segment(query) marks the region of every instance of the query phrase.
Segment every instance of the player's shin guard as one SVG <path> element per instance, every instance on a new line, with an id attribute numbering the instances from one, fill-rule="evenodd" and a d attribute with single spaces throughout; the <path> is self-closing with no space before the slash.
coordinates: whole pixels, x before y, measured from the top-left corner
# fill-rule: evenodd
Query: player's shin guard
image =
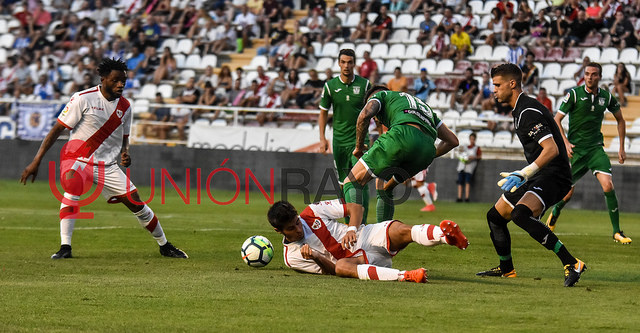
<path id="1" fill-rule="evenodd" d="M 615 190 L 604 193 L 607 207 L 611 222 L 614 234 L 620 232 L 619 221 L 619 214 L 618 203 L 616 195 Z"/>
<path id="2" fill-rule="evenodd" d="M 401 271 L 396 269 L 365 264 L 360 264 L 362 265 L 357 265 L 358 278 L 362 280 L 375 280 L 392 281 L 396 281 L 400 280 L 403 276 L 401 273 Z"/>
<path id="3" fill-rule="evenodd" d="M 556 218 L 560 216 L 561 211 L 566 204 L 567 203 L 563 200 L 561 200 L 555 205 L 554 206 L 552 212 L 553 216 L 557 217 Z"/>
<path id="4" fill-rule="evenodd" d="M 420 195 L 422 199 L 427 206 L 433 204 L 433 202 L 430 194 L 428 194 L 427 183 L 424 183 L 424 185 L 417 188 L 418 192 Z"/>
<path id="5" fill-rule="evenodd" d="M 362 224 L 366 224 L 367 216 L 368 212 L 369 196 L 369 189 L 367 184 L 363 186 L 356 182 L 346 182 L 343 187 L 343 191 L 346 203 L 355 203 L 361 205 L 364 209 L 362 221 Z M 347 223 L 349 222 L 348 216 L 346 219 Z"/>
<path id="6" fill-rule="evenodd" d="M 141 225 L 148 230 L 160 246 L 166 245 L 167 241 L 164 233 L 162 228 L 157 218 L 152 210 L 147 205 L 143 205 L 145 206 L 139 211 L 134 213 L 138 220 Z"/>
<path id="7" fill-rule="evenodd" d="M 388 191 L 382 190 L 376 190 L 377 197 L 376 214 L 377 222 L 381 222 L 386 221 L 393 219 L 394 212 L 393 195 L 392 189 Z"/>
<path id="8" fill-rule="evenodd" d="M 520 204 L 515 206 L 511 213 L 512 219 L 517 225 L 528 233 L 534 239 L 546 248 L 554 252 L 565 265 L 570 264 L 575 264 L 576 260 L 568 251 L 566 248 L 553 232 L 537 219 L 533 217 L 532 211 L 525 205 Z"/>
<path id="9" fill-rule="evenodd" d="M 514 269 L 511 254 L 511 240 L 509 231 L 507 227 L 508 220 L 503 217 L 496 209 L 494 205 L 487 213 L 487 219 L 490 230 L 490 237 L 493 243 L 495 249 L 500 259 L 500 267 L 503 272 L 509 272 Z"/>
<path id="10" fill-rule="evenodd" d="M 433 246 L 443 244 L 447 244 L 445 238 L 442 231 L 438 226 L 427 224 L 423 224 L 421 225 L 414 225 L 411 229 L 411 237 L 413 241 L 424 246 Z"/>
<path id="11" fill-rule="evenodd" d="M 59 215 L 60 219 L 60 229 L 61 245 L 71 245 L 71 241 L 75 223 L 76 216 L 79 212 L 79 206 L 75 205 L 68 205 L 64 203 L 61 203 Z M 65 192 L 63 196 L 67 199 L 72 200 L 77 202 L 81 197 L 73 195 Z"/>

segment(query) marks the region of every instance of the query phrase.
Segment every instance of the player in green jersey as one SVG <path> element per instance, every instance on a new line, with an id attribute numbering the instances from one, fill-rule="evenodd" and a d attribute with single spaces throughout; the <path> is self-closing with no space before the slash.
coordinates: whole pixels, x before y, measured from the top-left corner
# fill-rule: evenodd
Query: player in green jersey
<path id="1" fill-rule="evenodd" d="M 366 93 L 367 103 L 358 117 L 355 148 L 352 154 L 359 159 L 344 181 L 344 189 L 352 203 L 361 204 L 362 188 L 374 177 L 384 181 L 377 182 L 376 187 L 379 198 L 377 205 L 377 222 L 392 220 L 394 211 L 393 200 L 393 188 L 429 166 L 435 157 L 445 154 L 458 145 L 458 139 L 437 116 L 428 105 L 418 98 L 406 93 L 390 91 L 384 86 L 375 86 Z M 374 116 L 389 130 L 380 136 L 366 153 L 364 144 L 368 125 Z M 361 209 L 353 209 L 349 230 L 342 240 L 342 247 L 349 247 L 355 243 L 358 217 L 365 210 L 361 205 Z M 436 138 L 442 139 L 436 148 L 435 144 Z"/>
<path id="2" fill-rule="evenodd" d="M 329 144 L 325 136 L 325 131 L 328 115 L 328 111 L 333 105 L 333 140 L 332 144 L 335 168 L 340 182 L 345 179 L 357 160 L 352 154 L 356 141 L 356 122 L 361 109 L 364 105 L 364 95 L 370 87 L 369 80 L 354 74 L 354 70 L 356 58 L 355 53 L 352 49 L 342 49 L 339 53 L 338 63 L 341 70 L 340 75 L 334 78 L 328 78 L 324 86 L 319 107 L 321 111 L 318 121 L 321 146 L 321 150 L 324 154 L 328 150 Z M 363 204 L 365 209 L 361 222 L 366 223 L 368 209 L 369 195 L 368 187 L 365 187 L 363 193 Z"/>
<path id="3" fill-rule="evenodd" d="M 585 84 L 574 88 L 566 95 L 555 116 L 555 120 L 559 127 L 563 137 L 572 168 L 572 181 L 573 185 L 590 169 L 602 187 L 613 230 L 613 239 L 624 244 L 630 244 L 632 240 L 620 230 L 618 203 L 612 180 L 611 165 L 609 158 L 603 148 L 603 137 L 601 130 L 604 113 L 607 109 L 613 114 L 617 122 L 617 127 L 620 143 L 618 154 L 619 163 L 623 164 L 626 158 L 624 145 L 626 130 L 626 124 L 620 109 L 620 105 L 616 99 L 609 91 L 599 88 L 602 70 L 601 64 L 596 63 L 588 63 L 585 68 Z M 554 207 L 547 221 L 549 228 L 553 231 L 563 206 L 571 199 L 574 191 L 574 186 L 571 191 L 558 203 Z M 565 134 L 560 121 L 567 115 L 569 116 L 569 126 L 568 135 Z"/>

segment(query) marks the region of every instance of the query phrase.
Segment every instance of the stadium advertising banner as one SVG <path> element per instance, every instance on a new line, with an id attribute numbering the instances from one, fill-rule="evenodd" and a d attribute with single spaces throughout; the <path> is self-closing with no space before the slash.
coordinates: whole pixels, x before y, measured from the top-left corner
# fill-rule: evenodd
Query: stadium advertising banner
<path id="1" fill-rule="evenodd" d="M 319 142 L 318 137 L 315 132 L 309 130 L 295 129 L 270 128 L 252 127 L 212 127 L 205 124 L 193 124 L 190 129 L 188 142 L 188 146 L 192 148 L 204 148 L 229 150 L 266 151 L 291 152 L 318 152 Z M 326 136 L 331 137 L 330 133 Z"/>
<path id="2" fill-rule="evenodd" d="M 17 137 L 24 140 L 34 140 L 38 141 L 44 139 L 45 137 L 52 127 L 55 115 L 58 109 L 58 104 L 44 104 L 20 103 L 17 104 L 18 114 Z"/>
<path id="3" fill-rule="evenodd" d="M 15 122 L 9 117 L 7 116 L 1 116 L 0 119 L 0 140 L 10 140 L 15 138 L 16 126 Z"/>

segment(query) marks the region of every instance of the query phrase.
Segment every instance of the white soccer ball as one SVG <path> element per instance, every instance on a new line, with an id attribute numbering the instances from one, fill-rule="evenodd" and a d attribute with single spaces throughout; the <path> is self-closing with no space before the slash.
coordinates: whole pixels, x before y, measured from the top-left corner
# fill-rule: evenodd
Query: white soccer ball
<path id="1" fill-rule="evenodd" d="M 257 235 L 247 238 L 242 246 L 241 251 L 241 256 L 245 263 L 252 267 L 263 267 L 267 265 L 272 259 L 274 255 L 274 251 L 273 247 L 271 243 L 267 238 L 262 236 Z"/>

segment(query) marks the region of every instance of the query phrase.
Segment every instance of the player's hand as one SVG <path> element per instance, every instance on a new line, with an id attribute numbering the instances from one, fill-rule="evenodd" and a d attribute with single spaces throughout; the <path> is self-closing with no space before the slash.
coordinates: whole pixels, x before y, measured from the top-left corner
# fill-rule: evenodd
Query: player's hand
<path id="1" fill-rule="evenodd" d="M 515 190 L 524 184 L 528 180 L 526 175 L 520 171 L 516 171 L 512 172 L 501 172 L 499 176 L 505 177 L 496 184 L 501 187 L 502 190 L 506 191 L 515 192 Z"/>
<path id="2" fill-rule="evenodd" d="M 341 245 L 343 249 L 349 249 L 356 245 L 357 239 L 356 232 L 352 230 L 348 231 L 347 232 L 343 238 Z"/>
<path id="3" fill-rule="evenodd" d="M 21 176 L 20 183 L 26 185 L 27 181 L 30 176 L 32 177 L 31 182 L 33 183 L 38 173 L 39 164 L 34 161 L 34 162 L 30 163 L 23 171 Z"/>
<path id="4" fill-rule="evenodd" d="M 300 250 L 301 254 L 304 259 L 313 259 L 313 250 L 308 244 L 304 244 L 301 248 Z"/>
<path id="5" fill-rule="evenodd" d="M 359 159 L 359 158 L 363 156 L 364 152 L 364 150 L 358 147 L 357 147 L 353 150 L 352 155 L 354 156 Z"/>
<path id="6" fill-rule="evenodd" d="M 573 149 L 575 146 L 576 145 L 569 143 L 568 141 L 566 142 L 565 143 L 568 157 L 571 159 L 573 156 Z"/>
<path id="7" fill-rule="evenodd" d="M 326 154 L 328 150 L 329 146 L 329 144 L 328 140 L 325 139 L 327 138 L 321 138 L 320 143 L 320 152 L 324 154 Z"/>
<path id="8" fill-rule="evenodd" d="M 620 164 L 624 164 L 624 163 L 626 159 L 626 153 L 624 149 L 619 149 L 618 155 L 619 161 Z"/>
<path id="9" fill-rule="evenodd" d="M 121 154 L 121 165 L 125 167 L 129 167 L 131 164 L 131 158 L 128 152 L 127 151 L 123 151 Z"/>

